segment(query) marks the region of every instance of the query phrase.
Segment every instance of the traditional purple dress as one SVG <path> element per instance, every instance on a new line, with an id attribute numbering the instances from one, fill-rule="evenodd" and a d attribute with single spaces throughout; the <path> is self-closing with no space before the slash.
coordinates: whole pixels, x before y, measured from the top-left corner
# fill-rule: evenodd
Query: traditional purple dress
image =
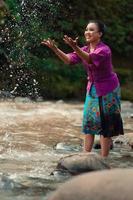
<path id="1" fill-rule="evenodd" d="M 81 60 L 81 58 L 74 52 L 67 54 L 70 58 L 72 64 L 76 64 L 82 62 L 86 70 L 88 76 L 88 80 L 86 98 L 84 106 L 83 121 L 82 126 L 82 130 L 84 134 L 93 134 L 102 135 L 105 137 L 109 137 L 116 136 L 120 134 L 124 134 L 122 120 L 121 116 L 120 101 L 120 86 L 117 74 L 113 71 L 112 62 L 111 50 L 107 45 L 102 42 L 99 42 L 95 49 L 91 54 L 89 51 L 89 46 L 85 46 L 80 49 L 88 53 L 91 58 L 92 64 L 88 64 L 85 60 Z"/>

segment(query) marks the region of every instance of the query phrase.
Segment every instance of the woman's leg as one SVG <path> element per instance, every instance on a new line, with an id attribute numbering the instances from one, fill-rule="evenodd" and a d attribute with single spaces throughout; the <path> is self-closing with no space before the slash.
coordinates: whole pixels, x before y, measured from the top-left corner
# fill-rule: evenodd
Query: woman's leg
<path id="1" fill-rule="evenodd" d="M 88 134 L 86 134 L 84 140 L 84 152 L 91 152 L 93 146 L 94 140 L 94 135 Z"/>
<path id="2" fill-rule="evenodd" d="M 105 137 L 102 135 L 100 136 L 101 150 L 101 156 L 103 157 L 107 157 L 109 154 L 110 148 L 112 141 L 113 140 L 109 137 Z"/>

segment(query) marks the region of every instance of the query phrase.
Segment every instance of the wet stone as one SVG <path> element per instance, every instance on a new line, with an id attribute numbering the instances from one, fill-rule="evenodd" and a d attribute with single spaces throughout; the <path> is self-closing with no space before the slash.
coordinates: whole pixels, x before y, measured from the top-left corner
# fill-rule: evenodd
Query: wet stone
<path id="1" fill-rule="evenodd" d="M 110 152 L 108 159 L 101 160 L 101 158 L 95 158 L 94 153 L 89 159 L 84 156 L 84 153 L 80 153 L 82 150 L 83 138 L 80 132 L 82 128 L 74 125 L 81 125 L 83 104 L 73 102 L 65 103 L 67 102 L 57 103 L 48 101 L 44 102 L 30 102 L 28 103 L 22 99 L 18 102 L 1 102 L 0 111 L 0 165 L 1 173 L 4 173 L 4 179 L 0 179 L 0 186 L 6 192 L 0 193 L 0 200 L 10 200 L 12 195 L 12 200 L 25 200 L 41 199 L 45 200 L 48 193 L 56 189 L 58 185 L 75 175 L 86 172 L 88 170 L 91 175 L 92 170 L 99 170 L 98 166 L 101 165 L 100 169 L 111 167 L 112 168 L 133 168 L 133 152 L 131 147 L 129 144 L 132 140 L 131 134 L 113 138 L 114 144 L 113 142 L 114 147 Z M 128 124 L 132 125 L 132 118 L 124 118 L 125 124 L 128 128 Z M 100 149 L 92 149 L 93 152 L 100 153 Z M 128 113 L 128 117 L 133 112 L 130 107 Z M 99 140 L 99 136 L 95 138 L 95 145 Z M 11 195 L 7 198 L 7 189 Z M 127 112 L 126 105 L 124 112 Z M 132 129 L 127 131 L 131 133 Z M 6 172 L 10 175 L 5 175 Z M 82 154 L 83 156 L 78 156 Z"/>
<path id="2" fill-rule="evenodd" d="M 73 174 L 69 173 L 69 171 L 65 170 L 57 169 L 55 170 L 49 175 L 54 176 L 55 179 L 61 181 L 65 180 L 71 177 L 72 175 Z"/>
<path id="3" fill-rule="evenodd" d="M 124 199 L 132 200 L 132 196 L 133 174 L 133 169 L 117 169 L 113 170 L 105 170 L 91 173 L 87 173 L 83 175 L 80 175 L 74 178 L 67 181 L 63 184 L 50 196 L 49 196 L 48 200 L 70 200 L 68 199 L 75 200 L 82 200 L 80 199 L 87 200 L 94 200 L 92 199 L 98 200 L 109 199 L 107 200 L 121 199 L 126 200 Z"/>
<path id="4" fill-rule="evenodd" d="M 127 145 L 128 143 L 128 139 L 129 138 L 125 137 L 125 135 L 121 135 L 117 137 L 113 140 L 113 144 L 115 145 L 119 144 L 123 145 Z"/>
<path id="5" fill-rule="evenodd" d="M 76 145 L 68 143 L 67 143 L 59 143 L 53 148 L 57 151 L 55 152 L 61 153 L 76 152 L 78 152 L 82 150 L 82 146 L 77 144 L 78 145 L 74 144 Z"/>
<path id="6" fill-rule="evenodd" d="M 130 116 L 130 118 L 133 118 L 133 112 Z"/>
<path id="7" fill-rule="evenodd" d="M 17 103 L 28 103 L 32 102 L 30 98 L 24 97 L 17 97 L 13 100 Z"/>
<path id="8" fill-rule="evenodd" d="M 110 167 L 105 161 L 102 157 L 95 153 L 79 153 L 75 154 L 69 155 L 60 159 L 57 165 L 56 170 L 60 170 L 61 172 L 66 171 L 73 175 L 76 175 L 82 173 L 94 171 L 108 169 L 110 169 Z"/>
<path id="9" fill-rule="evenodd" d="M 9 99 L 7 98 L 13 99 L 14 98 L 14 94 L 13 96 L 9 91 L 1 91 L 0 89 L 0 99 Z"/>

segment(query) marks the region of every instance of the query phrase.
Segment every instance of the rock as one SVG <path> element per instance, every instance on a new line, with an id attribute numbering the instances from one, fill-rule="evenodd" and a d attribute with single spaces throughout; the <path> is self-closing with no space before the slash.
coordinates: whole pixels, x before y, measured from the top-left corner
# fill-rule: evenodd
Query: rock
<path id="1" fill-rule="evenodd" d="M 23 189 L 26 187 L 24 186 L 20 183 L 16 182 L 9 177 L 8 175 L 3 174 L 1 175 L 0 176 L 0 190 L 7 190 L 20 189 L 20 188 Z"/>
<path id="2" fill-rule="evenodd" d="M 58 143 L 55 148 L 57 150 L 70 151 L 72 150 L 71 147 L 64 143 Z"/>
<path id="3" fill-rule="evenodd" d="M 133 131 L 133 123 L 131 122 L 125 121 L 124 128 L 127 130 Z"/>
<path id="4" fill-rule="evenodd" d="M 9 99 L 7 98 L 12 99 L 15 97 L 8 91 L 1 91 L 0 89 L 0 99 Z"/>
<path id="5" fill-rule="evenodd" d="M 101 170 L 106 169 L 110 169 L 109 165 L 108 165 L 102 157 L 95 153 L 80 153 L 76 154 L 70 155 L 60 159 L 56 168 L 56 170 L 67 171 L 71 174 L 74 175 L 76 175 L 82 173 L 93 171 Z"/>
<path id="6" fill-rule="evenodd" d="M 61 180 L 62 181 L 71 177 L 71 174 L 67 171 L 61 170 L 63 171 L 59 170 L 57 170 L 53 171 L 50 175 L 55 176 L 53 177 L 57 179 L 55 180 Z"/>
<path id="7" fill-rule="evenodd" d="M 48 199 L 49 200 L 101 200 L 105 199 L 110 200 L 118 200 L 116 199 L 125 200 L 131 200 L 133 199 L 132 195 L 133 177 L 133 169 L 114 169 L 112 170 L 106 170 L 97 172 L 87 173 L 83 175 L 80 175 L 68 181 L 60 186 L 58 190 L 53 193 Z"/>
<path id="8" fill-rule="evenodd" d="M 133 103 L 129 101 L 121 101 L 121 106 L 122 112 L 121 113 L 124 118 L 128 118 L 130 115 L 131 113 L 132 115 Z"/>
<path id="9" fill-rule="evenodd" d="M 43 102 L 44 101 L 43 96 L 42 98 L 41 96 L 37 98 L 36 101 L 37 102 Z"/>
<path id="10" fill-rule="evenodd" d="M 63 104 L 65 102 L 63 100 L 60 100 L 56 101 L 56 104 Z"/>
<path id="11" fill-rule="evenodd" d="M 26 97 L 16 97 L 15 100 L 16 103 L 31 103 L 32 102 L 30 98 Z"/>
<path id="12" fill-rule="evenodd" d="M 127 138 L 129 146 L 133 149 L 133 131 L 132 133 L 128 133 L 125 135 Z"/>
<path id="13" fill-rule="evenodd" d="M 126 136 L 124 135 L 120 135 L 116 137 L 113 141 L 113 145 L 116 146 L 118 145 L 116 144 L 123 145 L 123 144 L 126 145 L 128 144 L 128 140 Z"/>
<path id="14" fill-rule="evenodd" d="M 119 136 L 114 139 L 113 144 L 116 145 L 118 144 L 123 145 L 129 145 L 132 149 L 133 147 L 133 132 L 129 133 L 127 133 L 124 135 Z"/>
<path id="15" fill-rule="evenodd" d="M 63 153 L 67 152 L 65 153 L 70 152 L 77 152 L 81 150 L 81 145 L 78 145 L 74 144 L 76 145 L 72 144 L 63 143 L 59 143 L 55 146 L 55 150 L 58 152 L 65 152 Z"/>
<path id="16" fill-rule="evenodd" d="M 133 118 L 133 112 L 131 115 L 130 113 L 130 118 Z"/>

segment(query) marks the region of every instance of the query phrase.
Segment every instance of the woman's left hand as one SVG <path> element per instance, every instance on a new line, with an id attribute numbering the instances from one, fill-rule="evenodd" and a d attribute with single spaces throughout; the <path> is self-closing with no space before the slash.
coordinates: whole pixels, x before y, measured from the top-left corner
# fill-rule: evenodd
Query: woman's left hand
<path id="1" fill-rule="evenodd" d="M 78 37 L 74 38 L 76 39 L 74 40 L 70 37 L 69 37 L 66 35 L 65 34 L 63 39 L 65 42 L 67 44 L 71 47 L 73 48 L 77 46 Z"/>

